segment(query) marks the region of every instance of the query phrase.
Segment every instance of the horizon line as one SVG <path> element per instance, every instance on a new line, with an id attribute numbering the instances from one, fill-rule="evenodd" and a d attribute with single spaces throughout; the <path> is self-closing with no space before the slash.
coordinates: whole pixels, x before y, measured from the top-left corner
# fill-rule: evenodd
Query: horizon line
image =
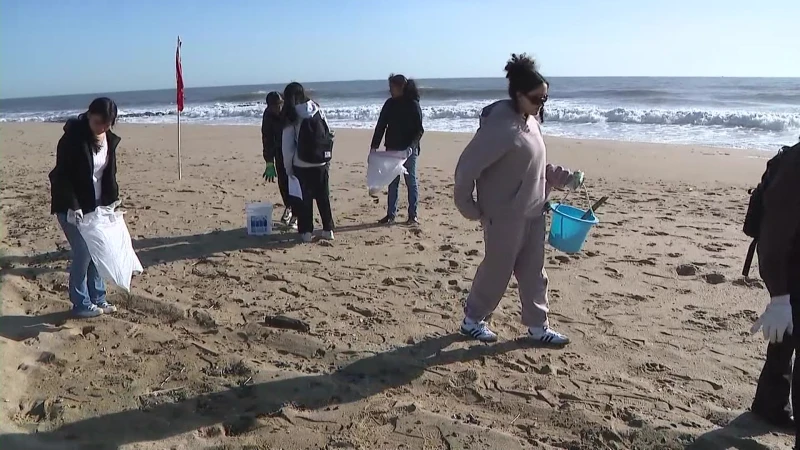
<path id="1" fill-rule="evenodd" d="M 737 79 L 800 79 L 800 77 L 762 76 L 695 76 L 691 75 L 669 76 L 631 75 L 612 76 L 598 75 L 590 75 L 588 76 L 551 76 L 550 79 L 577 78 L 625 78 L 632 79 L 637 78 L 694 79 L 726 78 Z M 36 99 L 52 97 L 61 97 L 98 95 L 98 92 L 82 92 L 78 93 L 8 97 L 4 97 L 0 96 L 0 100 L 15 100 Z M 269 82 L 267 83 L 241 84 L 225 85 L 197 86 L 184 86 L 184 90 L 193 89 L 224 88 L 230 87 L 249 86 L 279 85 L 284 82 Z M 493 78 L 502 79 L 505 77 L 438 77 L 428 78 L 420 77 L 413 79 L 420 80 L 462 80 L 491 79 Z M 304 84 L 335 83 L 364 82 L 385 81 L 384 79 L 354 79 L 352 80 L 336 80 L 314 81 L 304 82 Z M 146 89 L 139 89 L 119 91 L 108 91 L 107 94 L 123 94 L 141 92 L 174 90 L 175 86 L 166 88 Z"/>

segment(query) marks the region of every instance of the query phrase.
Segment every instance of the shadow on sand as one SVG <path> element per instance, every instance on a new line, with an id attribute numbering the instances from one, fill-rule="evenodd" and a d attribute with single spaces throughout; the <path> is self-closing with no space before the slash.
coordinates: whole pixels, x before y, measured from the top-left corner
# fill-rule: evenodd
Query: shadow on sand
<path id="1" fill-rule="evenodd" d="M 292 404 L 308 409 L 317 409 L 332 405 L 352 403 L 409 383 L 419 377 L 429 368 L 461 362 L 532 347 L 526 340 L 508 341 L 489 346 L 480 344 L 468 348 L 446 351 L 446 347 L 463 339 L 459 334 L 431 337 L 419 343 L 361 359 L 339 368 L 330 374 L 296 377 L 243 386 L 220 392 L 200 395 L 188 399 L 170 398 L 170 402 L 83 420 L 62 426 L 54 431 L 35 434 L 9 434 L 0 436 L 0 448 L 7 449 L 87 448 L 96 449 L 116 449 L 125 444 L 164 439 L 220 423 L 232 434 L 245 432 L 256 424 L 257 418 L 276 413 L 285 405 Z M 113 434 L 104 434 L 101 442 L 96 436 L 97 429 L 114 430 Z"/>
<path id="2" fill-rule="evenodd" d="M 249 236 L 244 228 L 184 236 L 135 239 L 131 241 L 143 266 L 145 267 L 187 259 L 196 259 L 217 253 L 251 249 L 280 249 L 289 248 L 299 244 L 296 232 L 278 233 L 267 236 Z M 0 256 L 0 274 L 11 275 L 18 275 L 30 278 L 40 274 L 59 270 L 45 267 L 31 267 L 69 259 L 68 251 L 56 251 L 32 256 Z M 375 223 L 342 226 L 336 229 L 337 234 L 367 230 L 387 226 Z M 21 265 L 28 267 L 13 267 Z"/>
<path id="3" fill-rule="evenodd" d="M 757 417 L 751 413 L 747 412 L 742 414 L 723 427 L 708 432 L 697 437 L 694 442 L 686 447 L 686 450 L 772 450 L 771 448 L 756 441 L 752 438 L 776 432 L 773 428 L 766 424 Z"/>
<path id="4" fill-rule="evenodd" d="M 73 316 L 69 310 L 37 316 L 0 316 L 0 336 L 10 340 L 21 341 L 36 337 L 41 333 L 57 332 L 65 329 L 64 325 Z"/>

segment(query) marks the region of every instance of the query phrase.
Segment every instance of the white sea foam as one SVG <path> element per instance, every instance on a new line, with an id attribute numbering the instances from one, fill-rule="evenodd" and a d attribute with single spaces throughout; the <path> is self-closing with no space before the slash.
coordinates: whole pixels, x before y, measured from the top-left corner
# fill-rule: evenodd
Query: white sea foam
<path id="1" fill-rule="evenodd" d="M 794 143 L 800 131 L 800 110 L 791 110 L 782 112 L 701 108 L 670 108 L 604 107 L 567 100 L 554 100 L 547 104 L 545 130 L 552 135 L 637 141 L 691 143 L 737 147 L 773 148 L 781 143 Z M 477 128 L 479 111 L 489 102 L 484 100 L 457 101 L 449 100 L 433 104 L 422 102 L 426 130 L 473 132 Z M 264 105 L 256 102 L 238 103 L 224 102 L 188 105 L 181 115 L 182 122 L 208 124 L 260 124 Z M 353 100 L 322 104 L 332 125 L 343 128 L 372 128 L 377 120 L 383 102 Z M 119 121 L 131 123 L 173 123 L 177 120 L 174 106 L 158 106 L 120 109 Z M 62 122 L 80 111 L 49 111 L 51 112 L 0 113 L 0 122 Z"/>

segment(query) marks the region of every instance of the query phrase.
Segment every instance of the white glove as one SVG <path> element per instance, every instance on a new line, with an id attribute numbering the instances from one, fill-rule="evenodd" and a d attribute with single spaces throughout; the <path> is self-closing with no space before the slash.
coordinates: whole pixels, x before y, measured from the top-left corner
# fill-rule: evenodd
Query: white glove
<path id="1" fill-rule="evenodd" d="M 83 219 L 83 214 L 81 209 L 77 209 L 79 210 L 68 210 L 67 215 L 67 223 L 74 225 L 75 225 Z"/>
<path id="2" fill-rule="evenodd" d="M 763 336 L 771 343 L 781 343 L 785 334 L 793 334 L 793 329 L 792 308 L 790 302 L 790 295 L 781 295 L 783 296 L 772 297 L 771 301 L 767 306 L 764 312 L 755 323 L 751 329 L 751 334 L 755 334 L 759 329 L 763 329 Z"/>
<path id="3" fill-rule="evenodd" d="M 585 176 L 583 172 L 579 171 L 576 171 L 571 174 L 569 181 L 566 186 L 566 188 L 573 191 L 578 189 L 583 185 Z"/>

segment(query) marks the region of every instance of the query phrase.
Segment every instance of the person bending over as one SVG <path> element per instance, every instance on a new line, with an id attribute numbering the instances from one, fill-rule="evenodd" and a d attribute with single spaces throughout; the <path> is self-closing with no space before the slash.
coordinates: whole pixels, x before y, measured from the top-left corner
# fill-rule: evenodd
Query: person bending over
<path id="1" fill-rule="evenodd" d="M 112 99 L 101 97 L 92 101 L 86 112 L 66 122 L 63 135 L 58 142 L 56 164 L 49 176 L 51 187 L 51 213 L 55 215 L 70 245 L 71 253 L 68 290 L 73 314 L 84 319 L 118 311 L 116 307 L 107 301 L 105 284 L 92 260 L 87 245 L 77 228 L 84 215 L 95 211 L 97 207 L 114 205 L 119 199 L 119 189 L 116 177 L 117 168 L 116 149 L 121 139 L 111 131 L 117 120 L 118 108 Z"/>
<path id="2" fill-rule="evenodd" d="M 266 167 L 263 177 L 268 182 L 274 182 L 276 178 L 284 209 L 281 220 L 285 224 L 291 227 L 296 227 L 296 218 L 292 213 L 292 200 L 288 192 L 288 178 L 283 160 L 282 147 L 282 134 L 283 126 L 281 112 L 284 102 L 280 93 L 273 91 L 266 95 L 267 106 L 264 110 L 261 127 L 263 154 L 266 163 Z"/>

